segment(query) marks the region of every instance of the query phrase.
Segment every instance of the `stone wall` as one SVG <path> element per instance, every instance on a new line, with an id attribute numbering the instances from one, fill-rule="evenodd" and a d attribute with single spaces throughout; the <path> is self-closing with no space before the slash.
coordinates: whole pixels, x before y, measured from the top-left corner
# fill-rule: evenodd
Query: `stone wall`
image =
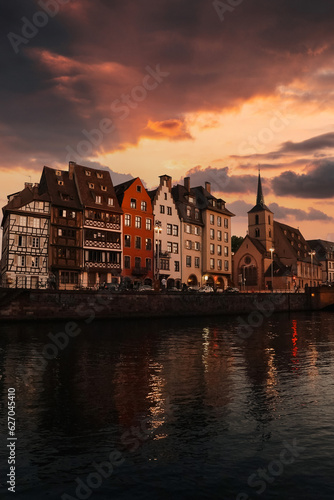
<path id="1" fill-rule="evenodd" d="M 311 309 L 310 298 L 308 294 L 276 294 L 264 293 L 235 294 L 167 293 L 130 293 L 122 294 L 106 292 L 63 291 L 28 290 L 15 290 L 1 289 L 0 294 L 0 320 L 84 319 L 88 322 L 96 317 L 104 318 L 153 317 L 219 315 L 227 315 L 244 314 L 256 310 L 264 311 L 265 315 L 281 311 L 301 311 Z"/>

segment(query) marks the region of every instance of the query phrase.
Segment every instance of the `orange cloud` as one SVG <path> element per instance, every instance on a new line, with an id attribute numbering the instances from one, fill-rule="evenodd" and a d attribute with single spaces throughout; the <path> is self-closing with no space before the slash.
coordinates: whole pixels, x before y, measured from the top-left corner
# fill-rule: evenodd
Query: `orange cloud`
<path id="1" fill-rule="evenodd" d="M 187 125 L 181 120 L 177 119 L 169 119 L 161 121 L 155 121 L 149 120 L 144 133 L 145 136 L 159 139 L 180 140 L 184 140 L 193 139 L 190 133 L 187 129 Z"/>

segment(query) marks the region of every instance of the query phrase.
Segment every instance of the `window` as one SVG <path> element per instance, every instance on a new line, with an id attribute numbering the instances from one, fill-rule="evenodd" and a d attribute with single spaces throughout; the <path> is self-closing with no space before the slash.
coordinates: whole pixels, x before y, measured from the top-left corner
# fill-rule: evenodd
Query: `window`
<path id="1" fill-rule="evenodd" d="M 147 271 L 151 271 L 152 269 L 152 262 L 150 258 L 146 258 L 146 267 Z M 136 186 L 139 187 L 141 186 Z"/>
<path id="2" fill-rule="evenodd" d="M 167 252 L 172 253 L 172 242 L 167 242 Z"/>
<path id="3" fill-rule="evenodd" d="M 112 198 L 108 198 L 108 204 L 109 206 L 113 206 L 114 204 L 114 199 Z"/>
<path id="4" fill-rule="evenodd" d="M 147 209 L 147 202 L 145 201 L 141 201 L 141 209 L 142 211 L 146 211 Z M 141 186 L 136 186 L 139 187 Z"/>
<path id="5" fill-rule="evenodd" d="M 210 224 L 213 225 L 214 225 L 214 215 L 212 214 L 210 214 Z"/>
<path id="6" fill-rule="evenodd" d="M 225 246 L 224 249 L 224 256 L 226 256 L 226 258 L 229 254 L 229 250 L 227 246 Z"/>
<path id="7" fill-rule="evenodd" d="M 76 218 L 76 213 L 77 212 L 73 211 L 71 212 L 70 212 L 69 216 L 74 219 Z"/>
<path id="8" fill-rule="evenodd" d="M 151 230 L 152 228 L 152 220 L 148 218 L 146 218 L 146 230 Z"/>
<path id="9" fill-rule="evenodd" d="M 195 257 L 194 261 L 195 265 L 195 268 L 199 268 L 200 266 L 200 259 L 199 257 Z"/>
<path id="10" fill-rule="evenodd" d="M 167 224 L 167 235 L 172 235 L 172 224 Z"/>
<path id="11" fill-rule="evenodd" d="M 131 225 L 131 215 L 127 214 L 125 214 L 125 226 L 126 226 L 130 227 Z"/>
<path id="12" fill-rule="evenodd" d="M 229 227 L 228 221 L 229 222 L 227 218 L 224 218 L 224 227 L 227 228 Z"/>
<path id="13" fill-rule="evenodd" d="M 174 254 L 178 254 L 179 253 L 178 248 L 178 243 L 173 243 L 173 252 Z"/>
<path id="14" fill-rule="evenodd" d="M 141 258 L 139 257 L 135 257 L 135 268 L 140 268 L 141 266 Z"/>
<path id="15" fill-rule="evenodd" d="M 137 236 L 136 235 L 135 242 L 135 248 L 137 249 L 141 249 L 141 237 Z"/>
<path id="16" fill-rule="evenodd" d="M 172 215 L 172 207 L 167 207 L 167 215 Z"/>
<path id="17" fill-rule="evenodd" d="M 20 216 L 19 223 L 20 226 L 26 226 L 27 222 L 27 217 L 23 216 Z"/>
<path id="18" fill-rule="evenodd" d="M 268 223 L 270 226 L 271 222 L 271 218 L 269 214 L 268 216 Z"/>
<path id="19" fill-rule="evenodd" d="M 102 203 L 102 199 L 100 195 L 96 195 L 95 199 L 95 203 L 100 204 Z"/>
<path id="20" fill-rule="evenodd" d="M 269 238 L 273 237 L 272 236 L 271 229 L 269 229 Z"/>
<path id="21" fill-rule="evenodd" d="M 124 246 L 128 248 L 131 247 L 131 236 L 129 235 L 125 235 L 124 240 Z"/>
<path id="22" fill-rule="evenodd" d="M 160 205 L 160 213 L 163 214 L 165 213 L 165 209 L 164 205 Z"/>
<path id="23" fill-rule="evenodd" d="M 26 236 L 20 235 L 18 237 L 18 246 L 20 246 L 21 247 L 26 245 Z"/>
<path id="24" fill-rule="evenodd" d="M 135 219 L 135 227 L 139 229 L 141 228 L 141 218 L 140 216 L 136 216 Z"/>
<path id="25" fill-rule="evenodd" d="M 130 269 L 130 256 L 125 256 L 124 259 L 124 268 L 126 269 Z"/>
<path id="26" fill-rule="evenodd" d="M 192 244 L 191 240 L 186 240 L 185 245 L 186 249 L 190 249 L 188 250 L 192 249 Z"/>
<path id="27" fill-rule="evenodd" d="M 214 255 L 214 244 L 210 244 L 210 254 L 213 255 Z"/>
<path id="28" fill-rule="evenodd" d="M 39 248 L 39 238 L 37 237 L 33 237 L 32 240 L 32 247 L 35 248 Z"/>
<path id="29" fill-rule="evenodd" d="M 64 184 L 65 183 L 61 180 L 58 180 L 58 185 L 63 186 Z"/>
<path id="30" fill-rule="evenodd" d="M 260 231 L 257 227 L 257 229 L 255 229 L 255 237 L 260 237 Z"/>
<path id="31" fill-rule="evenodd" d="M 94 189 L 94 183 L 88 183 L 88 185 L 90 189 Z"/>
<path id="32" fill-rule="evenodd" d="M 39 257 L 32 257 L 31 266 L 31 267 L 38 268 L 39 266 Z"/>
<path id="33" fill-rule="evenodd" d="M 200 244 L 197 240 L 195 243 L 194 241 L 194 246 L 195 250 L 199 251 L 200 249 Z"/>
<path id="34" fill-rule="evenodd" d="M 101 185 L 101 190 L 103 191 L 107 191 L 107 186 Z"/>
<path id="35" fill-rule="evenodd" d="M 40 219 L 36 218 L 34 218 L 33 221 L 33 227 L 36 228 L 40 228 Z"/>
<path id="36" fill-rule="evenodd" d="M 174 264 L 174 270 L 175 272 L 179 272 L 180 268 L 179 263 L 179 261 L 175 261 Z"/>
<path id="37" fill-rule="evenodd" d="M 18 265 L 22 267 L 26 266 L 25 265 L 25 256 L 22 255 L 18 257 Z"/>
<path id="38" fill-rule="evenodd" d="M 224 232 L 224 242 L 227 243 L 228 243 L 228 232 Z"/>
<path id="39" fill-rule="evenodd" d="M 169 260 L 167 259 L 161 259 L 160 262 L 160 269 L 163 270 L 168 270 L 168 272 L 170 268 L 169 265 Z"/>
<path id="40" fill-rule="evenodd" d="M 255 217 L 255 224 L 258 225 L 259 223 L 259 217 L 257 214 Z"/>
<path id="41" fill-rule="evenodd" d="M 146 238 L 145 243 L 145 249 L 150 251 L 152 248 L 152 240 L 150 238 Z"/>
<path id="42" fill-rule="evenodd" d="M 217 216 L 217 225 L 220 227 L 222 224 L 222 218 L 219 216 Z"/>
<path id="43" fill-rule="evenodd" d="M 188 224 L 186 224 L 185 227 L 185 232 L 189 234 L 191 234 L 191 226 Z"/>
<path id="44" fill-rule="evenodd" d="M 191 267 L 191 256 L 186 256 L 186 267 Z"/>
<path id="45" fill-rule="evenodd" d="M 226 260 L 225 259 L 224 266 L 225 271 L 228 271 L 229 269 L 229 262 L 230 261 Z"/>
<path id="46" fill-rule="evenodd" d="M 222 240 L 222 232 L 219 230 L 217 230 L 217 240 L 220 241 Z"/>
<path id="47" fill-rule="evenodd" d="M 217 261 L 217 268 L 218 270 L 222 270 L 222 261 L 223 260 L 219 259 Z"/>
<path id="48" fill-rule="evenodd" d="M 62 172 L 60 171 L 56 171 L 56 176 L 61 176 L 62 174 Z"/>
<path id="49" fill-rule="evenodd" d="M 194 231 L 195 236 L 196 235 L 200 235 L 200 228 L 197 226 L 195 226 Z"/>
<path id="50" fill-rule="evenodd" d="M 136 191 L 140 193 L 142 189 L 141 190 L 141 185 L 137 185 L 136 187 Z"/>
<path id="51" fill-rule="evenodd" d="M 136 209 L 136 199 L 133 199 L 133 197 L 130 201 L 130 208 L 132 209 Z"/>
<path id="52" fill-rule="evenodd" d="M 198 220 L 199 220 L 199 210 L 197 209 L 195 209 L 195 219 Z"/>
<path id="53" fill-rule="evenodd" d="M 222 246 L 221 245 L 217 245 L 217 253 L 220 257 L 222 254 Z"/>
<path id="54" fill-rule="evenodd" d="M 91 172 L 87 170 L 86 169 L 85 173 L 87 176 L 91 176 Z"/>
<path id="55" fill-rule="evenodd" d="M 214 238 L 214 229 L 210 229 L 210 239 L 213 240 Z"/>
<path id="56" fill-rule="evenodd" d="M 167 200 L 167 193 L 164 193 L 164 199 Z"/>
<path id="57" fill-rule="evenodd" d="M 103 178 L 103 174 L 99 172 L 96 173 L 97 177 L 97 178 L 102 179 Z"/>
<path id="58" fill-rule="evenodd" d="M 178 227 L 177 225 L 173 225 L 173 236 L 178 236 Z"/>
<path id="59" fill-rule="evenodd" d="M 213 258 L 211 258 L 210 261 L 210 269 L 214 269 L 215 265 L 215 262 Z"/>
<path id="60" fill-rule="evenodd" d="M 191 217 L 191 207 L 187 206 L 186 212 L 187 216 L 187 217 Z"/>

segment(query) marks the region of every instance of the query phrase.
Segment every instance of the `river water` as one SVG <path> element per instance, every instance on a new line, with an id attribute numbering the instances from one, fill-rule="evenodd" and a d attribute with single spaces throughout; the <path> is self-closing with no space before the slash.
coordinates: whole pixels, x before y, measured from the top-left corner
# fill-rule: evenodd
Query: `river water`
<path id="1" fill-rule="evenodd" d="M 244 338 L 238 336 L 239 319 L 222 317 L 158 320 L 93 321 L 80 323 L 80 331 L 74 326 L 59 322 L 0 325 L 1 371 L 1 472 L 2 498 L 47 499 L 201 499 L 246 500 L 250 499 L 309 500 L 334 500 L 333 454 L 334 450 L 334 314 L 329 312 L 274 314 Z M 7 491 L 6 476 L 8 469 L 7 388 L 15 388 L 16 448 L 16 496 Z M 77 335 L 67 338 L 68 346 L 62 348 L 51 348 L 50 333 L 64 332 L 66 328 Z M 40 356 L 43 350 L 50 359 Z"/>

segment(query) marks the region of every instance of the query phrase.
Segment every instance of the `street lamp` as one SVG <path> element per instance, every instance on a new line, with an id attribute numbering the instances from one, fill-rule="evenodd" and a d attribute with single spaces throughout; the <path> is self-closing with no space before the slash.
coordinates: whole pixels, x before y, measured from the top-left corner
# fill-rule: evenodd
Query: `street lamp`
<path id="1" fill-rule="evenodd" d="M 158 280 L 159 278 L 159 235 L 161 234 L 162 230 L 162 225 L 160 221 L 156 221 L 155 223 L 155 227 L 156 241 L 156 260 L 155 275 L 155 279 Z"/>
<path id="2" fill-rule="evenodd" d="M 313 279 L 313 258 L 316 254 L 316 253 L 313 249 L 313 251 L 307 253 L 310 255 L 311 259 L 311 286 L 314 286 L 312 285 Z"/>
<path id="3" fill-rule="evenodd" d="M 273 254 L 275 250 L 274 248 L 270 248 L 269 250 L 271 253 L 271 262 L 272 260 L 271 269 L 271 277 L 272 289 L 272 293 L 273 291 L 273 264 Z"/>

